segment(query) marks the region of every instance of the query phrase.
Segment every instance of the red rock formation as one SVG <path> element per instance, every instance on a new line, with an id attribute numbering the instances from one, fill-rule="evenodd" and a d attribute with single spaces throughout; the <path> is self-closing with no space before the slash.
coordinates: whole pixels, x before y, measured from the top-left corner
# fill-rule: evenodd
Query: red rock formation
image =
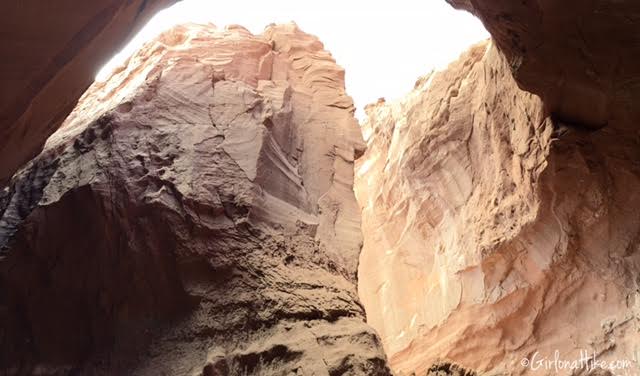
<path id="1" fill-rule="evenodd" d="M 48 141 L 43 152 L 16 175 L 1 198 L 0 242 L 5 249 L 0 261 L 3 367 L 14 372 L 35 372 L 34 364 L 46 373 L 78 367 L 76 371 L 112 374 L 293 375 L 387 375 L 386 359 L 376 333 L 366 324 L 356 289 L 356 271 L 361 242 L 359 210 L 352 189 L 354 159 L 364 148 L 353 113 L 353 103 L 344 90 L 344 74 L 318 40 L 290 25 L 269 27 L 257 37 L 239 26 L 217 31 L 213 26 L 189 25 L 172 29 L 144 47 L 106 82 L 93 84 L 59 130 Z"/>
<path id="2" fill-rule="evenodd" d="M 75 106 L 78 99 L 93 80 L 98 69 L 122 46 L 124 41 L 148 20 L 158 10 L 174 2 L 173 0 L 94 0 L 90 1 L 68 0 L 45 1 L 37 0 L 6 1 L 0 13 L 0 67 L 0 153 L 0 184 L 4 183 L 17 169 L 39 153 L 45 141 L 58 127 Z"/>
<path id="3" fill-rule="evenodd" d="M 413 92 L 397 103 L 380 102 L 367 108 L 368 119 L 363 126 L 368 149 L 356 166 L 356 194 L 363 209 L 364 246 L 361 257 L 359 290 L 371 325 L 379 331 L 393 370 L 424 374 L 436 360 L 452 361 L 483 372 L 518 374 L 532 371 L 521 366 L 521 360 L 536 353 L 553 358 L 556 349 L 564 360 L 580 359 L 580 350 L 595 351 L 601 360 L 634 360 L 640 337 L 640 252 L 637 248 L 640 234 L 640 196 L 634 193 L 640 190 L 640 141 L 634 131 L 607 127 L 594 131 L 553 120 L 545 113 L 541 99 L 517 88 L 508 63 L 494 47 L 477 45 L 442 72 L 433 73 L 419 80 Z"/>
<path id="4" fill-rule="evenodd" d="M 468 10 L 480 18 L 502 52 L 506 56 L 511 70 L 517 82 L 523 89 L 540 95 L 550 112 L 563 121 L 590 127 L 608 126 L 618 128 L 634 128 L 640 120 L 640 109 L 634 105 L 640 98 L 640 43 L 640 1 L 595 1 L 587 2 L 580 0 L 545 1 L 481 0 L 445 0 L 455 7 Z"/>

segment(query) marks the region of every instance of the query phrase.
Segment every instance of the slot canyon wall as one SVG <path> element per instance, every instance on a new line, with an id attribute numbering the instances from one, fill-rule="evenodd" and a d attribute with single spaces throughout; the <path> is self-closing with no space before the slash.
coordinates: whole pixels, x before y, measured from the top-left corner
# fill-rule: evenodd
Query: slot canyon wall
<path id="1" fill-rule="evenodd" d="M 344 91 L 344 73 L 317 39 L 291 25 L 269 26 L 262 35 L 253 35 L 239 25 L 220 30 L 211 25 L 186 25 L 174 28 L 143 47 L 104 83 L 94 83 L 58 131 L 48 140 L 41 154 L 20 170 L 0 193 L 0 369 L 10 374 L 77 374 L 302 375 L 389 375 L 379 336 L 366 324 L 356 288 L 356 272 L 361 244 L 360 213 L 353 191 L 354 159 L 365 151 L 351 100 Z"/>
<path id="2" fill-rule="evenodd" d="M 75 106 L 80 97 L 93 81 L 101 65 L 122 47 L 125 41 L 139 29 L 159 10 L 172 4 L 175 0 L 59 0 L 53 1 L 21 0 L 4 2 L 1 7 L 0 18 L 0 80 L 0 163 L 0 185 L 4 185 L 15 171 L 39 153 L 48 137 L 56 130 Z"/>
<path id="3" fill-rule="evenodd" d="M 631 2 L 520 2 L 470 0 L 451 2 L 480 16 L 496 43 L 475 46 L 444 70 L 420 78 L 411 94 L 392 104 L 382 100 L 368 107 L 363 129 L 368 151 L 356 164 L 356 194 L 362 207 L 364 242 L 359 270 L 359 288 L 369 322 L 381 335 L 392 369 L 399 374 L 423 374 L 435 361 L 455 362 L 480 372 L 518 374 L 533 372 L 520 362 L 536 353 L 551 360 L 558 349 L 561 359 L 579 360 L 584 350 L 604 361 L 630 360 L 626 372 L 637 373 L 640 338 L 640 216 L 638 212 L 640 180 L 640 139 L 637 129 L 638 67 L 630 57 L 638 55 L 638 6 Z M 541 12 L 527 13 L 532 6 Z"/>
<path id="4" fill-rule="evenodd" d="M 635 373 L 640 353 L 640 165 L 640 109 L 640 3 L 629 1 L 581 1 L 445 0 L 480 17 L 494 41 L 474 46 L 443 71 L 420 78 L 412 92 L 398 102 L 368 105 L 363 143 L 344 84 L 344 74 L 318 40 L 290 25 L 271 26 L 257 36 L 236 25 L 220 31 L 209 25 L 181 25 L 147 44 L 104 82 L 93 84 L 76 105 L 100 64 L 157 10 L 173 1 L 55 1 L 57 17 L 35 17 L 52 11 L 46 3 L 29 0 L 2 5 L 3 51 L 0 127 L 0 373 L 12 375 L 99 374 L 271 375 L 389 375 L 387 360 L 397 375 L 461 374 L 466 371 L 445 364 L 450 361 L 483 373 L 531 373 L 520 361 L 535 354 L 572 360 L 589 350 L 604 360 L 632 360 Z"/>
<path id="5" fill-rule="evenodd" d="M 525 90 L 539 95 L 550 113 L 565 122 L 578 124 L 585 127 L 598 128 L 604 126 L 619 128 L 635 128 L 640 116 L 640 109 L 635 104 L 640 96 L 640 65 L 636 63 L 640 58 L 640 2 L 624 0 L 618 1 L 608 0 L 586 1 L 578 0 L 526 0 L 522 1 L 500 0 L 446 0 L 451 6 L 469 11 L 481 20 L 504 56 L 516 81 Z"/>

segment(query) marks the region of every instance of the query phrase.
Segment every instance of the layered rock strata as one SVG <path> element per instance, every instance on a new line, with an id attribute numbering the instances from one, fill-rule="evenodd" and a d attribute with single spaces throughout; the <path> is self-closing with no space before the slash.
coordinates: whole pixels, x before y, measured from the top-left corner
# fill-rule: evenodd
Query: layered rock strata
<path id="1" fill-rule="evenodd" d="M 184 25 L 168 31 L 136 53 L 104 83 L 94 83 L 59 130 L 48 141 L 42 153 L 16 174 L 1 196 L 0 244 L 4 247 L 0 262 L 0 303 L 2 318 L 2 368 L 16 373 L 77 371 L 84 373 L 159 375 L 389 375 L 379 337 L 364 321 L 364 312 L 356 292 L 356 270 L 362 241 L 359 209 L 352 190 L 354 160 L 364 149 L 351 100 L 344 92 L 344 73 L 317 39 L 291 25 L 271 26 L 256 37 L 238 25 L 220 31 L 212 25 Z"/>
<path id="2" fill-rule="evenodd" d="M 400 374 L 425 374 L 433 363 L 446 361 L 483 372 L 517 374 L 534 372 L 532 367 L 522 367 L 522 358 L 553 359 L 556 349 L 563 360 L 578 360 L 584 350 L 602 360 L 630 360 L 629 373 L 637 369 L 636 349 L 640 339 L 640 253 L 637 246 L 640 233 L 640 198 L 636 193 L 640 188 L 640 141 L 635 131 L 607 127 L 597 130 L 565 123 L 549 116 L 539 97 L 521 90 L 512 77 L 509 62 L 490 44 L 477 45 L 446 69 L 421 78 L 412 92 L 399 102 L 370 104 L 363 127 L 368 150 L 356 165 L 356 194 L 363 210 L 364 245 L 359 269 L 360 291 L 370 324 L 379 331 L 393 369 Z"/>
<path id="3" fill-rule="evenodd" d="M 595 128 L 606 126 L 625 129 L 635 128 L 640 120 L 640 109 L 635 105 L 640 99 L 640 40 L 640 2 L 626 0 L 618 1 L 607 0 L 586 2 L 579 0 L 546 1 L 474 0 L 445 0 L 455 7 L 469 11 L 480 18 L 507 59 L 511 72 L 521 88 L 541 96 L 549 112 L 564 122 Z"/>

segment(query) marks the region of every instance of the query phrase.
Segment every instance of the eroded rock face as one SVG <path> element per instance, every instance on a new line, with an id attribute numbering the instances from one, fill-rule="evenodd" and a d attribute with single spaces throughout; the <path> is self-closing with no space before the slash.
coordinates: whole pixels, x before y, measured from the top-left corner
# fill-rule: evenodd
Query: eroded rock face
<path id="1" fill-rule="evenodd" d="M 579 0 L 547 1 L 479 0 L 445 0 L 456 8 L 468 10 L 480 18 L 500 49 L 506 56 L 515 79 L 523 89 L 540 95 L 553 115 L 566 122 L 591 127 L 635 128 L 640 120 L 640 109 L 634 105 L 640 98 L 640 66 L 637 62 L 640 58 L 640 3 L 636 1 L 614 1 L 610 0 L 586 2 Z"/>
<path id="2" fill-rule="evenodd" d="M 175 2 L 174 0 L 94 0 L 90 1 L 74 0 L 58 0 L 54 2 L 36 0 L 6 1 L 0 13 L 0 73 L 0 153 L 0 184 L 4 185 L 16 170 L 40 152 L 45 141 L 60 125 L 76 104 L 81 95 L 93 81 L 97 71 L 124 43 L 139 28 L 157 11 Z"/>
<path id="3" fill-rule="evenodd" d="M 81 365 L 79 370 L 111 374 L 170 375 L 388 375 L 386 360 L 378 336 L 366 323 L 356 289 L 356 271 L 361 242 L 359 208 L 352 190 L 354 157 L 361 155 L 364 147 L 353 112 L 353 103 L 344 90 L 344 73 L 317 39 L 300 31 L 295 25 L 270 26 L 258 37 L 238 26 L 219 31 L 211 25 L 187 25 L 173 29 L 145 46 L 106 82 L 93 84 L 61 128 L 49 139 L 43 152 L 15 176 L 1 197 L 0 242 L 4 248 L 0 268 L 3 344 L 8 351 L 2 353 L 2 367 L 15 371 L 38 365 L 49 372 Z"/>
<path id="4" fill-rule="evenodd" d="M 636 368 L 634 353 L 640 340 L 640 253 L 637 248 L 640 231 L 639 197 L 636 193 L 640 187 L 640 141 L 635 132 L 607 127 L 596 131 L 576 127 L 547 118 L 541 99 L 518 88 L 507 62 L 493 46 L 477 45 L 444 71 L 431 74 L 419 80 L 414 91 L 399 103 L 380 102 L 367 108 L 368 119 L 363 126 L 368 149 L 356 166 L 356 194 L 363 210 L 364 247 L 361 256 L 359 289 L 371 325 L 379 331 L 393 370 L 403 373 L 424 374 L 437 361 L 453 362 L 481 372 L 527 373 L 532 369 L 522 367 L 521 360 L 539 351 L 538 359 L 545 356 L 553 359 L 556 349 L 564 360 L 580 359 L 581 351 L 595 352 L 601 360 L 630 360 Z"/>

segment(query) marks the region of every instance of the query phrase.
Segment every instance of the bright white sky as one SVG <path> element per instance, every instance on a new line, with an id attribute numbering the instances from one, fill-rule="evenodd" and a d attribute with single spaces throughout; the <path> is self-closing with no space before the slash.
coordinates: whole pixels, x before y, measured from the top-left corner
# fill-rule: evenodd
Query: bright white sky
<path id="1" fill-rule="evenodd" d="M 443 68 L 469 46 L 489 36 L 480 22 L 468 13 L 454 10 L 443 0 L 327 0 L 310 2 L 297 0 L 232 0 L 221 2 L 209 0 L 185 0 L 157 14 L 126 47 L 109 62 L 98 74 L 98 79 L 107 77 L 111 70 L 121 63 L 144 43 L 175 24 L 187 22 L 212 23 L 219 27 L 231 24 L 243 25 L 256 35 L 268 24 L 295 21 L 302 30 L 317 36 L 340 65 L 346 69 L 347 93 L 353 97 L 360 116 L 363 107 L 381 97 L 391 100 L 399 98 L 411 90 L 417 78 L 434 69 Z"/>

